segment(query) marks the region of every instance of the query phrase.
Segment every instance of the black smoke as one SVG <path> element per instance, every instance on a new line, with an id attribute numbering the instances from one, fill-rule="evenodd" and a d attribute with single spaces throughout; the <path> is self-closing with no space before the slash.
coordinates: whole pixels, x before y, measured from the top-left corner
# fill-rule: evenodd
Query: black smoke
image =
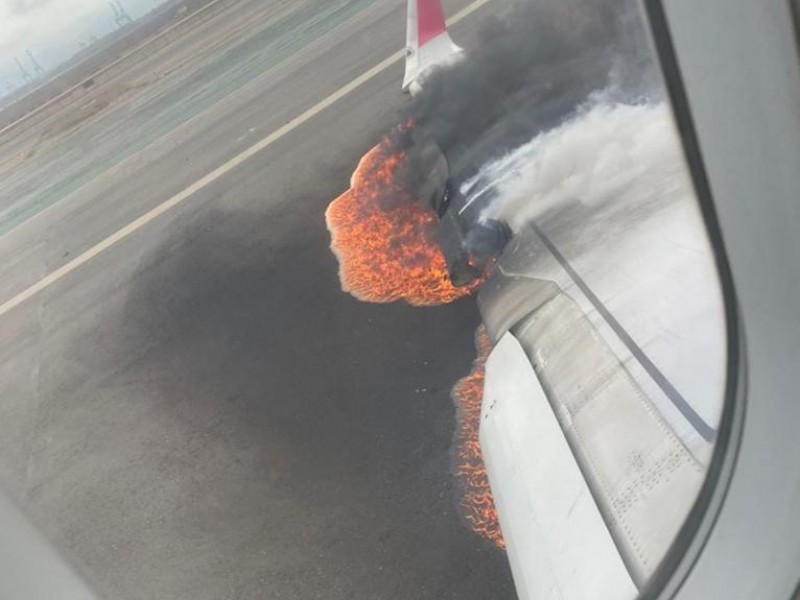
<path id="1" fill-rule="evenodd" d="M 415 123 L 414 138 L 435 140 L 448 158 L 451 179 L 457 183 L 471 176 L 487 161 L 528 141 L 541 131 L 557 125 L 573 114 L 595 92 L 605 90 L 628 102 L 651 94 L 658 87 L 644 26 L 636 0 L 520 0 L 504 15 L 493 17 L 480 31 L 477 42 L 467 49 L 465 59 L 448 68 L 435 71 L 425 80 L 423 90 L 411 100 L 407 115 Z"/>

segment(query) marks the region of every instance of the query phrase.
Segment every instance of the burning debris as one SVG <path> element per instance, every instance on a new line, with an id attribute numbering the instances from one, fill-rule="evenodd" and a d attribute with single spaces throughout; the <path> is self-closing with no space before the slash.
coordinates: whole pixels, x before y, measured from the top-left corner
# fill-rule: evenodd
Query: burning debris
<path id="1" fill-rule="evenodd" d="M 515 3 L 508 14 L 488 20 L 462 61 L 432 71 L 406 108 L 407 119 L 415 124 L 413 134 L 401 138 L 401 146 L 413 167 L 411 180 L 429 197 L 431 188 L 436 189 L 432 203 L 440 219 L 438 239 L 445 257 L 451 282 L 456 286 L 471 285 L 494 263 L 512 238 L 508 221 L 488 218 L 485 209 L 496 200 L 501 177 L 481 178 L 485 165 L 499 161 L 534 138 L 569 121 L 602 90 L 608 100 L 638 103 L 661 92 L 644 33 L 640 25 L 636 0 L 543 0 Z M 441 181 L 440 163 L 446 164 L 446 177 Z M 432 160 L 431 146 L 436 147 L 437 159 Z"/>
<path id="2" fill-rule="evenodd" d="M 642 90 L 639 46 L 647 47 L 635 36 L 628 35 L 621 16 L 631 14 L 635 0 L 547 0 L 536 3 L 518 3 L 510 14 L 485 26 L 476 45 L 463 61 L 433 72 L 420 93 L 409 102 L 406 121 L 363 158 L 347 191 L 331 205 L 326 216 L 333 238 L 332 247 L 340 261 L 340 276 L 344 289 L 363 300 L 387 303 L 401 298 L 416 306 L 449 302 L 473 291 L 509 241 L 512 231 L 504 221 L 482 219 L 483 211 L 496 195 L 494 180 L 477 189 L 469 184 L 485 165 L 571 117 L 595 90 L 609 87 L 614 72 L 619 89 Z"/>

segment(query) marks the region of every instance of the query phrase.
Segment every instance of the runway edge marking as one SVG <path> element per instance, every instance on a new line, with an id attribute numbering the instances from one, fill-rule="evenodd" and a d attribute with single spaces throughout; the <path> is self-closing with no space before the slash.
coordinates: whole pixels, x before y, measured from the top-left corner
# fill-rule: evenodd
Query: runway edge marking
<path id="1" fill-rule="evenodd" d="M 405 57 L 405 50 L 399 50 L 287 123 L 178 193 L 102 240 L 59 268 L 53 271 L 20 293 L 0 305 L 0 317 L 41 292 L 116 244 L 125 239 L 149 223 L 183 202 L 224 175 L 305 123 L 324 110 L 400 60 Z M 448 25 L 455 25 L 491 0 L 476 0 L 447 20 Z"/>

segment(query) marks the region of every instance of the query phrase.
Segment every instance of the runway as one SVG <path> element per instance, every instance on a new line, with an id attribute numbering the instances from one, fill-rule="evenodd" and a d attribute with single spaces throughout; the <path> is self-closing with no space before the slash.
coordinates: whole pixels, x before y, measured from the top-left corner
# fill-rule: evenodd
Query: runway
<path id="1" fill-rule="evenodd" d="M 328 203 L 346 188 L 356 161 L 396 120 L 403 103 L 401 62 L 394 62 L 328 104 L 327 100 L 402 47 L 405 3 L 377 0 L 249 3 L 245 0 L 156 54 L 121 79 L 126 91 L 99 108 L 89 102 L 85 120 L 59 128 L 51 117 L 3 140 L 0 192 L 0 304 L 6 304 L 49 277 L 49 282 L 0 316 L 0 484 L 101 598 L 500 599 L 515 597 L 505 556 L 462 524 L 455 508 L 450 446 L 455 424 L 450 387 L 469 371 L 478 316 L 473 299 L 438 308 L 362 304 L 341 292 L 323 216 Z M 188 189 L 186 198 L 54 279 L 52 274 Z M 491 2 L 457 23 L 452 34 L 465 46 L 492 7 Z M 466 0 L 444 2 L 449 16 L 470 5 Z M 281 129 L 284 133 L 249 155 L 249 150 Z M 300 124 L 288 125 L 317 106 L 323 106 Z"/>

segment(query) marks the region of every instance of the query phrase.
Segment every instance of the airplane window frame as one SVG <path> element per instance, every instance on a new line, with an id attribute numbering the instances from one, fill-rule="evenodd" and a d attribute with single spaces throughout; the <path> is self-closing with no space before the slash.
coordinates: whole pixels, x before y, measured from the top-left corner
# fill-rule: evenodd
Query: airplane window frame
<path id="1" fill-rule="evenodd" d="M 744 332 L 739 314 L 732 272 L 728 260 L 716 210 L 677 58 L 661 0 L 642 0 L 644 16 L 649 27 L 651 40 L 679 134 L 686 161 L 719 276 L 725 310 L 726 339 L 726 379 L 722 413 L 712 456 L 704 483 L 690 512 L 663 561 L 639 596 L 640 599 L 670 598 L 677 593 L 699 557 L 719 514 L 730 485 L 742 437 L 747 400 L 747 376 Z M 790 0 L 794 7 L 798 4 L 797 0 Z"/>
<path id="2" fill-rule="evenodd" d="M 800 55 L 800 0 L 788 0 L 790 12 L 792 16 L 793 27 L 795 38 L 795 43 L 798 54 Z M 800 591 L 800 583 L 798 588 Z M 799 593 L 797 597 L 800 597 Z"/>

